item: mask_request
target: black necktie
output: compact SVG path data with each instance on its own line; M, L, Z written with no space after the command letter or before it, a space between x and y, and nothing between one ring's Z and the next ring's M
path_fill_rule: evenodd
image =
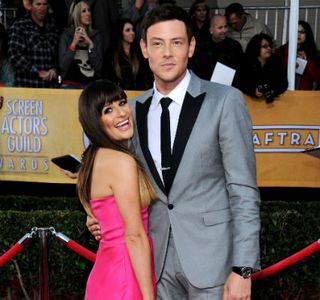
M167 189L168 187L168 181L170 176L171 160L171 145L170 122L170 116L168 107L172 101L172 99L165 97L160 100L161 106L162 106L161 121L161 167L164 184Z

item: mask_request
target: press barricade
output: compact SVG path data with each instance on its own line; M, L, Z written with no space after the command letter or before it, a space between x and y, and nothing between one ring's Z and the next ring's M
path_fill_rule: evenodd
M48 239L49 233L67 247L79 255L92 262L94 262L97 255L62 233L56 231L54 227L44 228L33 227L30 232L25 234L22 238L0 257L0 267L4 266L9 261L20 252L24 249L24 247L32 241L35 237L39 238L40 247L39 260L39 273L40 279L39 294L41 300L49 300L48 259ZM257 281L276 274L283 270L320 250L320 239L319 239L303 249L269 267L256 272L252 276L252 280Z

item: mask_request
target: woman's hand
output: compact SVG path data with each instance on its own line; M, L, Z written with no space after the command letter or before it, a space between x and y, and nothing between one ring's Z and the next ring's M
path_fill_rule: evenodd
M97 219L88 215L87 218L86 225L89 231L94 237L95 239L99 241L101 238L100 226Z
M90 49L91 49L95 46L94 45L92 41L89 37L86 31L83 27L77 27L75 31L74 38L73 42L71 43L75 45L75 46L79 44L85 46L86 46Z
M73 40L71 44L72 45L74 46L72 47L76 47L83 38L83 34L82 33L86 30L82 27L77 27L75 30Z
M297 52L297 56L301 58L306 60L307 58L307 56L305 52L306 51L300 50Z
M71 179L77 179L78 177L78 173L73 173L67 170L61 169L64 174Z
M263 95L263 93L259 91L259 90L257 87L255 93L256 97L261 98Z

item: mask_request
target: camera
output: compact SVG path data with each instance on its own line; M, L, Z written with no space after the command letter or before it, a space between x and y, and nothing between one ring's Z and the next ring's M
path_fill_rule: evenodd
M271 103L273 102L275 97L274 96L274 92L272 88L267 84L259 84L257 88L259 92L261 92L265 98L266 99L266 103Z

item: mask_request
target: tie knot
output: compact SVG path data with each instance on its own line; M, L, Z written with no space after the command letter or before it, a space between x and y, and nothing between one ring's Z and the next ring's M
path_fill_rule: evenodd
M172 100L172 99L168 97L165 97L160 100L160 101L162 108L163 109L167 109L170 104L171 104Z

